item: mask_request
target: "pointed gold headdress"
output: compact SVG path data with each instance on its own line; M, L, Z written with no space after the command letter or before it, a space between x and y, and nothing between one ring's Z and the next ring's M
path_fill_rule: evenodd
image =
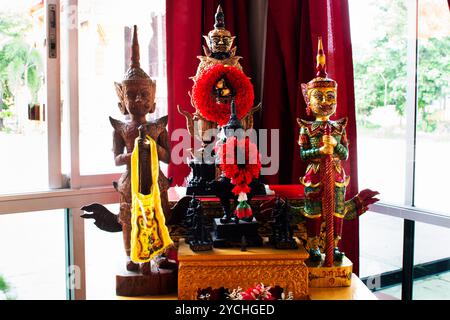
M337 88L337 83L335 80L328 78L326 67L326 57L323 49L322 38L318 36L318 47L316 59L316 78L315 78L306 84L302 84L302 89L311 90L309 89L320 87L332 87Z

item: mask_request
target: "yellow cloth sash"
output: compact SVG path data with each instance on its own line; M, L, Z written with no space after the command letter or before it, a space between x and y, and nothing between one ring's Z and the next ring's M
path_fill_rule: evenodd
M156 142L147 135L146 139L150 144L151 157L150 162L151 169L152 183L150 194L144 195L139 192L139 148L138 137L135 141L135 145L131 159L131 173L132 211L131 222L132 226L131 235L131 260L136 263L149 262L152 258L161 253L169 246L173 244L169 234L168 228L165 224L165 218L161 204L160 193L158 181L159 169L159 163Z

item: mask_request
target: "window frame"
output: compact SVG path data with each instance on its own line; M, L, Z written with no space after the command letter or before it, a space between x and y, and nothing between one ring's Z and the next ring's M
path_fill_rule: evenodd
M414 264L415 221L442 227L450 228L450 217L442 212L435 212L420 208L415 206L415 172L417 129L417 121L418 107L417 103L418 95L418 43L419 39L418 35L419 21L419 0L407 0L407 6L408 10L407 19L408 31L407 60L407 91L406 108L405 112L406 116L406 162L405 185L405 201L403 206L400 206L382 202L372 205L370 209L373 212L390 216L404 218L403 253L403 264L401 272L402 281L402 300L413 300L414 269L418 266Z
M86 299L84 220L79 216L82 212L80 208L90 202L100 202L104 204L119 203L119 196L112 186L112 181L118 180L121 174L80 175L79 158L79 108L78 75L78 29L70 27L69 23L61 24L61 19L78 22L78 12L65 12L64 16L60 16L60 10L57 10L57 59L50 59L47 52L46 60L47 110L49 191L11 195L0 195L0 215L65 208L66 248L66 269L74 265L78 266L81 273L81 287L72 289L67 281L67 299ZM408 67L407 108L407 161L405 185L406 199L404 207L385 203L379 203L372 206L371 211L381 214L403 218L405 222L404 235L403 286L402 298L412 300L412 291L414 260L414 222L418 221L443 227L450 228L450 217L438 212L434 212L415 207L414 202L415 155L417 112L418 17L418 0L408 0ZM68 68L67 88L68 118L70 151L70 171L67 177L62 174L61 163L61 60L61 52L67 54ZM45 25L48 26L48 5L55 5L61 9L61 2L67 7L78 6L78 0L46 0L44 4L45 8ZM61 31L69 38L67 50L61 50ZM68 281L72 275L67 270ZM48 40L48 27L46 27L46 37ZM63 31L62 25L67 26Z
M47 126L48 134L47 138L48 150L48 191L20 193L11 195L0 195L0 215L58 209L65 209L66 279L66 299L71 300L86 300L86 281L84 219L79 216L84 212L79 208L90 203L115 204L119 203L119 193L113 188L112 183L120 178L121 173L117 173L93 175L80 175L79 111L78 34L78 0L44 0L45 39L47 44L49 37L49 6L56 6L56 33L57 51L56 58L50 58L47 50L45 59L46 67L46 84ZM68 161L70 161L69 172L64 175L62 171L62 143L68 143L70 147ZM66 95L67 105L63 106L61 100L61 76L63 67L65 67ZM72 281L75 275L78 279L79 287L72 287ZM61 113L65 115L67 126L63 129ZM61 53L69 63L61 66ZM67 40L62 48L61 34L65 36ZM63 133L67 133L67 141L63 140ZM160 48L160 56L162 60L162 48ZM80 274L74 275L74 269Z
M66 299L71 300L77 300L86 299L84 220L79 216L83 213L80 209L84 205L95 202L100 202L104 204L113 204L119 202L119 196L112 186L112 181L119 179L120 174L87 175L81 177L79 165L79 126L78 71L78 28L70 25L74 21L78 21L78 10L71 11L67 8L78 8L78 0L44 0L45 39L47 44L49 37L49 14L50 6L56 6L56 40L57 46L55 58L50 58L47 48L45 58L46 84L48 167L48 191L20 193L9 195L0 195L0 215L4 215L58 209L65 209L66 285ZM70 145L69 152L70 169L67 175L62 173L61 145L63 142L62 135L61 72L61 54L66 54L65 58L72 63L66 63L67 85L67 106L65 111L67 119L68 141L63 141ZM62 48L61 36L62 32L68 39L66 48ZM78 277L80 286L72 287L71 282L74 276ZM66 9L61 16L62 4ZM74 275L72 270L77 270L80 274Z

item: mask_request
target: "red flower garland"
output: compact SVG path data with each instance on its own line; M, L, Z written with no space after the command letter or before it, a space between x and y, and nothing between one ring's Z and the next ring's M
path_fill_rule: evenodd
M205 118L212 122L216 122L221 126L225 125L229 120L231 112L230 109L230 103L217 103L216 99L213 94L213 88L218 81L225 76L235 92L235 100L238 118L241 119L248 113L253 105L254 99L254 89L248 77L240 70L232 66L226 66L222 64L217 64L206 69L196 81L192 90L192 100L195 107Z
M227 139L226 143L220 144L216 150L219 161L219 166L225 176L230 179L232 184L236 186L232 190L235 195L239 195L241 193L249 193L251 190L248 185L256 178L258 178L262 167L258 150L256 145L250 141L248 137L239 140L234 136ZM241 162L245 160L243 164L237 162Z
M270 291L271 287L266 287L262 284L259 284L254 287L251 287L241 294L242 298L242 300L276 300L276 299L272 294Z

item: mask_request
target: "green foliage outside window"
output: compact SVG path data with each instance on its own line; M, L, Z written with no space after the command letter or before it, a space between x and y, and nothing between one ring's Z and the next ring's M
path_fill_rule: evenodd
M30 45L26 38L32 28L32 24L30 20L23 16L4 13L0 13L0 94L1 98L0 103L0 130L3 130L3 119L12 116L11 107L14 106L16 93L20 88L27 87L31 96L29 103L38 103L38 94L43 84L43 60L39 50ZM25 108L28 106L15 106L21 108Z
M10 294L11 289L10 286L2 276L0 274L0 300L6 299L7 300L11 300L15 298Z
M383 30L370 44L367 48L354 47L355 98L359 124L368 128L374 126L366 121L367 117L371 115L374 110L381 107L394 106L398 116L404 116L406 106L407 82L407 12L406 1L402 0L392 1L374 1L370 3L370 12L377 18L376 25L380 26L379 30ZM449 97L450 67L450 37L431 37L419 39L418 66L417 70L418 92L419 129L426 132L433 132L437 127L438 119L434 116L430 106L434 103L445 100Z

